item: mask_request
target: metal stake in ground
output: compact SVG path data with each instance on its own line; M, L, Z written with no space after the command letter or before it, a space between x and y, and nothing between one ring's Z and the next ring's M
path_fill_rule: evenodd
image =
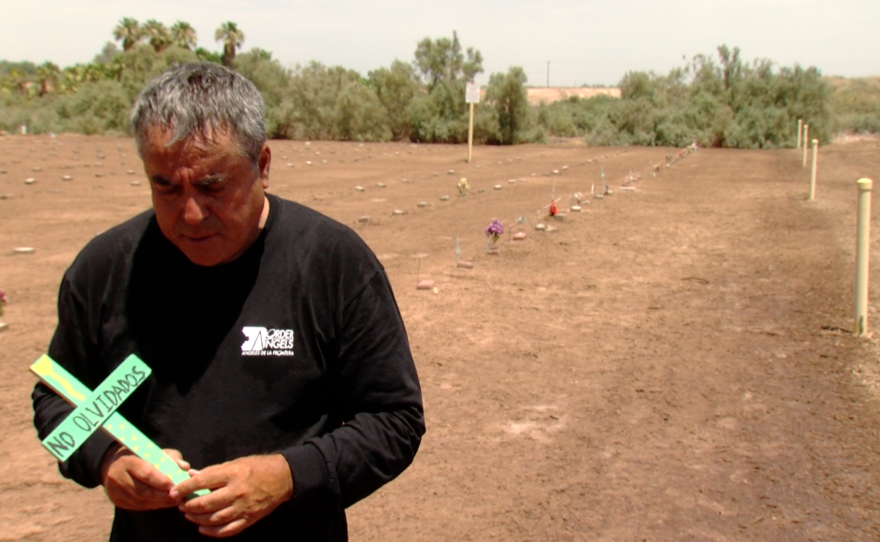
M804 125L803 149L803 163L802 167L806 168L807 161L808 143L809 127L808 123Z
M864 336L867 332L868 281L869 263L869 244L872 180L867 178L863 178L857 181L859 193L858 233L856 263L855 311L855 318L853 334L858 337Z
M809 200L813 201L815 198L816 181L817 169L818 140L818 139L813 139L812 142L813 149L812 154L812 169L811 174L810 189Z
M798 119L798 131L797 148L799 149L801 148L802 140L803 121L802 119Z

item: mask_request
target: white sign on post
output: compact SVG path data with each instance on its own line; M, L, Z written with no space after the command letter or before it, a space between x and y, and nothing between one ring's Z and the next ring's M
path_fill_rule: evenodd
M468 141L468 153L467 162L470 163L472 157L473 135L474 104L479 103L480 99L480 86L474 82L468 82L466 86L466 102L469 106L469 118Z
M480 102L480 85L474 82L468 82L466 88L466 103L475 103L475 104Z

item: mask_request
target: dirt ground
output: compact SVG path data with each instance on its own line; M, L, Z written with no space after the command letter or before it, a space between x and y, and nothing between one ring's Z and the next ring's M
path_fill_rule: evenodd
M809 178L799 151L699 150L651 177L651 166L675 149L597 148L578 145L477 147L470 165L463 146L273 141L272 192L313 207L355 228L386 265L408 329L423 388L428 430L414 464L398 479L349 510L352 540L683 541L871 541L880 539L880 415L877 340L852 338L857 178L880 178L880 142L867 140L821 148L817 201L807 201ZM150 206L149 192L130 138L0 136L0 286L9 296L0 343L0 541L105 540L112 512L101 490L84 490L62 478L34 435L29 394L35 380L26 367L45 351L56 321L54 304L60 276L81 247L95 234ZM484 230L494 218L504 222L498 255L487 255ZM526 240L509 240L508 231L520 216ZM552 197L566 215L564 220L545 218ZM601 192L601 170L613 194L591 199L591 188ZM456 268L455 238L463 259L473 262L473 269ZM585 194L581 212L568 211L576 191ZM468 196L457 196L456 184L464 176L472 187ZM877 295L872 296L869 326L878 325ZM436 291L415 289L419 279L434 279ZM880 239L880 208L874 206L874 240ZM33 254L13 253L21 246L35 247ZM536 232L538 222L556 229Z

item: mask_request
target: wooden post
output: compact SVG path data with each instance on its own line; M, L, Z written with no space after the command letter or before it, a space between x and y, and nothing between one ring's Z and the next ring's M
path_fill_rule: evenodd
M468 140L468 151L467 162L470 163L472 158L473 134L474 108L474 103L479 103L480 97L480 86L474 82L468 82L466 85L466 91L465 100L469 105L469 117Z
M855 312L853 335L860 337L867 333L868 281L870 243L869 242L872 183L871 179L863 178L858 181L859 198L858 229L856 263Z
M472 101L469 105L469 118L468 141L468 151L467 162L470 163L472 158L473 132L474 108L474 104Z
M799 119L798 122L798 131L797 148L800 149L801 147L802 141L803 123L803 119Z
M803 148L803 167L805 168L807 163L808 143L809 125L805 123L804 127Z
M813 149L812 154L812 166L810 186L810 191L809 200L813 201L815 198L816 181L817 169L818 140L818 139L813 139L812 142Z

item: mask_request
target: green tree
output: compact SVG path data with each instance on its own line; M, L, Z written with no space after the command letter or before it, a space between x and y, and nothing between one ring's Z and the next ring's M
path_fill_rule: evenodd
M125 134L128 130L128 115L132 102L118 82L106 81L85 82L79 92L61 98L56 109L58 117L64 130L74 132L88 134Z
M392 133L388 126L387 113L379 99L371 87L363 81L356 80L348 83L341 91L337 97L335 110L336 126L335 138L348 141L387 141L391 139Z
M418 43L415 53L414 65L425 81L427 94L419 94L415 96L408 111L411 139L418 141L452 143L464 142L467 138L468 116L465 100L465 84L483 71L481 52L469 47L464 53L456 32L453 32L453 39L441 38L433 41L429 38L425 38Z
M182 21L176 21L170 29L170 36L173 44L182 48L192 50L196 48L197 44L197 32L189 23Z
M215 41L222 41L224 48L222 56L222 62L224 66L232 67L236 54L236 50L242 47L245 37L243 31L239 29L233 21L228 21L221 24L215 33Z
M162 23L154 19L150 19L144 23L143 30L147 38L149 43L157 53L161 53L165 49L172 44L172 40L171 35L167 27Z
M169 47L159 54L150 46L146 44L139 44L120 56L120 68L121 76L118 81L132 102L148 81L172 65L196 60L198 59L194 52L174 46Z
M115 40L122 42L123 51L128 51L144 37L144 32L137 20L129 17L124 17L114 29L113 34Z
M422 75L430 90L442 82L472 81L476 75L483 72L482 63L483 59L480 52L469 46L464 54L456 32L454 30L452 39L442 38L433 41L427 37L423 38L417 45L414 64L416 68Z
M683 146L695 141L707 146L746 148L770 148L795 146L797 119L802 118L811 124L811 135L827 142L831 133L831 117L829 111L830 91L815 68L776 68L770 60L759 59L749 63L741 61L739 49L722 45L717 48L717 59L706 55L697 55L685 68L675 68L666 76L642 72L628 72L620 82L622 99L607 109L607 117L594 126L587 135L587 141L620 144ZM547 111L540 117L544 122L556 121Z
M290 81L290 93L285 97L280 118L281 127L286 137L298 139L339 139L339 96L350 83L362 81L360 75L351 70L347 70L339 66L328 68L320 63L313 61L309 65L295 69Z
M57 89L59 79L61 72L58 66L48 61L37 67L36 73L40 88L40 95L42 96L55 93Z
M489 142L510 145L530 140L526 133L531 127L530 115L531 111L525 86L528 78L521 67L511 67L506 74L498 73L492 74L486 91L484 108L488 108L491 112L491 118L496 129Z
M395 59L389 68L382 68L369 72L368 81L385 110L388 126L391 131L391 137L395 140L404 140L410 138L409 108L414 98L419 91L419 82L412 65Z
M848 131L858 133L880 133L880 77L850 79L834 78L827 79L833 91L831 102L835 131Z
M198 59L202 61L213 62L218 64L222 64L222 58L221 54L208 50L202 47L197 47L194 51Z
M267 135L272 138L285 137L285 127L282 117L282 104L290 93L291 75L290 70L282 66L278 61L273 59L270 52L258 48L254 48L249 51L238 55L235 60L235 69L252 81L261 93L265 104L265 120Z
M100 53L96 54L92 62L95 63L106 63L110 62L113 58L117 57L121 52L115 43L109 41L105 43L105 44Z
M654 74L645 72L638 71L636 72L627 72L618 84L621 92L621 98L625 100L631 100L646 99L653 100L655 96L654 80L655 78Z

